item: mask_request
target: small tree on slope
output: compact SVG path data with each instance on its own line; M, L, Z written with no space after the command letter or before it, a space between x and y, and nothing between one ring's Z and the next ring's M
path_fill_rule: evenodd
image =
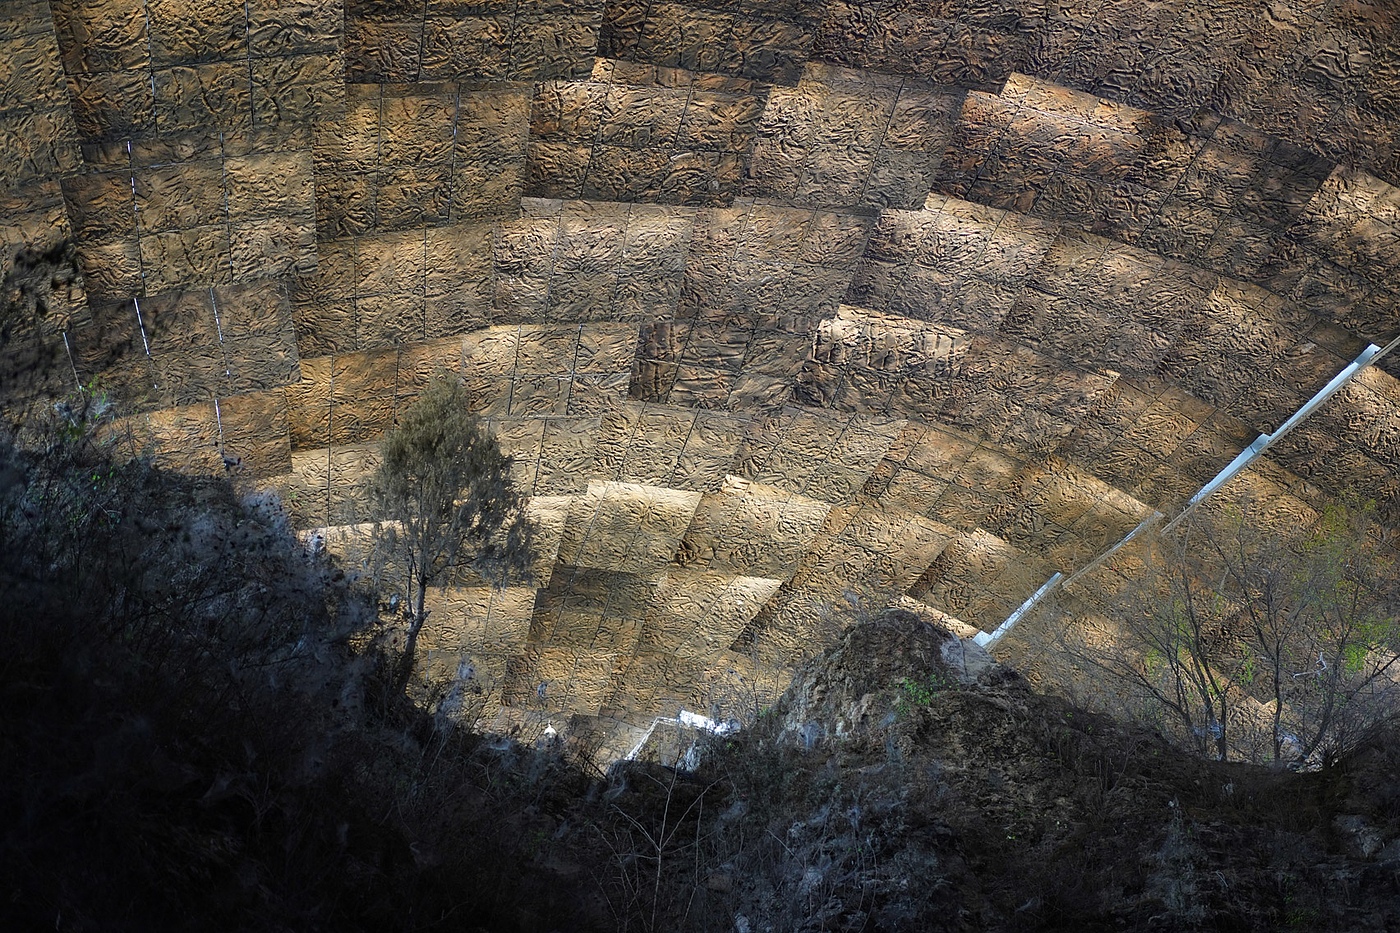
M454 379L438 377L406 412L381 444L382 460L370 486L379 519L373 537L380 562L393 564L403 572L410 627L395 676L395 690L403 690L412 674L417 640L427 618L425 602L428 587L443 584L454 569L470 569L494 585L503 585L510 579L528 576L534 529L524 509L523 499L510 482L511 458L502 453L496 440L483 430L470 410L466 392Z

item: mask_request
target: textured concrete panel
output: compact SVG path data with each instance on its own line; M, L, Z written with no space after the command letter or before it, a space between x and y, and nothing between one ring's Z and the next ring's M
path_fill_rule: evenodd
M1272 431L1367 344L1395 335L1400 211L1394 22L1373 6L1222 3L1031 4L783 3L396 4L294 0L59 0L20 4L0 22L0 257L74 236L81 273L1 321L0 388L8 420L96 378L163 462L271 484L301 527L365 521L378 440L436 373L462 376L543 526L532 586L496 595L465 575L433 598L442 627L423 656L429 675L472 683L462 714L535 729L573 723L607 747L631 747L654 715L762 709L797 664L832 639L851 603L915 605L935 618L992 627L1050 575L1083 568L1155 509L1173 512L1260 433ZM1359 489L1399 515L1400 364L1385 360L1338 395L1241 478L1271 528L1310 523L1338 491ZM1127 554L1076 584L1071 599L1108 638L1112 602L1134 565Z
M0 28L0 277L10 272L20 252L27 248L42 253L67 241L73 232L63 207L59 176L74 172L80 166L81 154L52 15L46 3L19 2L7 5ZM53 317L45 321L29 320L21 329L13 319L2 325L8 345L1 394L14 399L30 399L58 388L71 379L71 372L60 375L58 353L63 319L79 311L85 299L84 280L67 275L70 281L59 288L45 288L44 306L63 304L52 308ZM25 311L39 312L39 306L26 300Z
M725 571L739 575L786 579L796 572L808 546L819 530L830 507L825 503L737 477L729 477L719 493L704 496L677 554L677 564L687 568Z
M193 4L183 0L154 0L145 4L124 0L65 0L53 4L56 35L69 79L79 131L87 139L155 131L166 134L204 128L235 130L286 125L339 112L344 108L343 57L340 50L342 5L338 2L312 4L302 0L258 0L246 4L220 0L210 4Z
M597 713L608 698L620 659L616 652L541 646L528 648L523 652L510 657L507 668L503 702L508 706L525 706L557 713Z
M794 84L809 53L817 24L813 13L799 3L638 3L631 0L616 0L607 5L600 45L600 54L630 62L732 75L777 84Z
M422 85L350 85L346 117L316 123L318 229L325 238L430 225L435 226L518 214L527 131L528 91L516 88L482 90L448 84Z
M91 154L94 171L64 178L63 191L69 211L85 234L78 251L94 294L115 296L152 295L189 286L221 285L291 274L308 274L317 269L311 158L304 139L296 135L247 132L235 134L183 134L137 144L106 147Z
M935 178L956 125L960 93L933 85L810 63L797 87L773 89L758 134L746 190L757 197L775 197L794 204L915 208L922 204Z
M527 640L535 595L534 589L522 587L497 588L489 587L443 587L430 589L428 605L433 622L424 629L422 643L424 650L460 650L471 656L496 656L520 650Z
M150 412L144 419L156 463L168 468L211 473L221 469L219 420L213 401Z
M1329 149L1395 164L1393 131L1380 121L1368 121L1343 112L1345 100L1391 100L1396 79L1392 70L1374 68L1375 60L1387 60L1396 25L1371 5L1330 9L1305 6L1284 8L1250 0L1229 4L1192 0L1148 12L1136 5L1068 5L1047 18L1038 5L1017 2L983 9L929 4L909 9L886 0L828 3L812 52L815 56L849 66L917 76L994 93L1017 71L1042 74L1048 67L1061 84L1189 123L1198 122L1203 106L1301 144L1329 137ZM1163 77L1161 62L1171 62L1171 79Z
M726 651L761 607L776 593L781 581L767 578L738 576L712 571L675 570L670 572L655 595L641 638L643 648L672 650L682 657L713 661Z
M557 560L569 565L645 575L659 573L669 564L701 498L701 494L626 483L590 483L586 493L573 501Z
M532 107L529 193L543 197L695 204L728 204L737 192L744 155L749 148L765 104L761 89L744 80L725 80L674 69L639 68L611 62L599 64L588 82L550 82L537 87Z
M519 6L443 3L411 5L353 2L347 3L345 47L349 81L405 82L471 80L537 80L588 73L592 66L601 20L601 0L569 4L523 4Z

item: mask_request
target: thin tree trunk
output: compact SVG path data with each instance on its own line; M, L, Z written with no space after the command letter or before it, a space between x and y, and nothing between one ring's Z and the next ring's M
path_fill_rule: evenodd
M399 663L394 686L394 694L400 694L405 690L412 675L417 641L426 619L425 601L426 595L426 578L420 575L417 587L417 597L414 604L413 620L406 639L404 651Z

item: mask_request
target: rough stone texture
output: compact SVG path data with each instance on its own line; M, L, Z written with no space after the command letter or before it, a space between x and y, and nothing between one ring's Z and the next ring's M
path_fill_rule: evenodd
M645 3L638 0L610 0L606 5L599 54L623 61L715 73L783 85L794 84L810 50L820 13L816 5L797 0L726 2L721 0L693 3Z
M520 3L464 3L453 0L431 0L427 3L377 2L370 0L349 0L345 10L347 79L356 82L374 81L391 82L533 80L586 75L592 68L602 16L602 0L564 3L542 0Z
M852 604L900 604L969 633L995 627L1051 574L1083 568L1155 510L1172 513L1260 433L1271 432L1365 347L1400 334L1400 23L1385 4L1261 2L832 2L326 3L303 0L11 0L0 19L0 263L72 238L81 270L51 311L0 317L0 399L8 420L94 379L123 404L129 429L173 467L219 470L278 489L300 528L338 527L344 547L361 538L377 441L437 372L461 376L545 527L533 586L496 595L467 578L438 593L424 663L436 675L471 669L483 689L475 715L500 727L557 720L621 755L675 708L750 715L777 695L797 664L837 637ZM1391 525L1400 519L1400 354L1365 372L1240 479L1284 523L1309 523L1336 493L1362 489ZM1074 584L1085 618L1107 627L1116 571L1101 568Z
M49 5L41 0L11 0L0 14L0 277L10 272L18 251L28 247L42 253L72 237L72 227L64 207L59 177L76 170L81 163L78 137ZM66 377L49 374L49 363L60 358L59 328L50 325L24 337L9 334L11 321L0 322L7 339L4 383L14 395L35 397L66 382Z
M304 122L341 109L344 97L343 8L338 0L248 0L52 0L53 15L79 131L86 138L108 138L131 134L167 134L203 128L238 130Z
M979 91L996 92L1013 72L1036 74L1067 87L1192 124L1203 109L1240 120L1298 146L1376 166L1394 181L1400 171L1400 152L1397 148L1395 40L1400 21L1388 4L1353 2L1335 4L1267 3L1260 0L1181 0L1166 4L1070 2L1050 6L1030 0L980 4L886 0L836 0L825 5L822 25L812 49L812 57L882 72L916 76Z
M246 131L234 133L205 132L89 146L84 172L63 178L63 195L77 231L79 250L91 294L102 296L154 295L193 285L214 286L316 271L317 257L312 159L305 132Z
M523 180L522 160L526 149L529 88L478 90L450 84L412 85L348 84L345 119L318 121L315 138L317 226L323 239L450 224L518 213Z
M776 198L789 203L845 207L849 206L918 208L937 178L956 127L963 94L955 89L926 82L850 70L812 63L794 88L775 88L770 94L751 162L747 190L755 196Z
M599 61L588 81L556 81L539 84L531 109L530 194L546 197L618 201L642 200L678 204L727 204L733 199L764 105L764 89L745 79L693 73L675 68L637 67L624 62Z

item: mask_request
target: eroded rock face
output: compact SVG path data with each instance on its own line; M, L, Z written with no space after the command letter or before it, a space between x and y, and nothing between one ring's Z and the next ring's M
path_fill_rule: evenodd
M983 648L905 610L889 609L847 631L836 644L801 669L773 711L779 724L778 741L810 748L821 742L867 742L883 738L898 718L944 690L995 685L1007 690L1020 681L1014 672L997 664Z

